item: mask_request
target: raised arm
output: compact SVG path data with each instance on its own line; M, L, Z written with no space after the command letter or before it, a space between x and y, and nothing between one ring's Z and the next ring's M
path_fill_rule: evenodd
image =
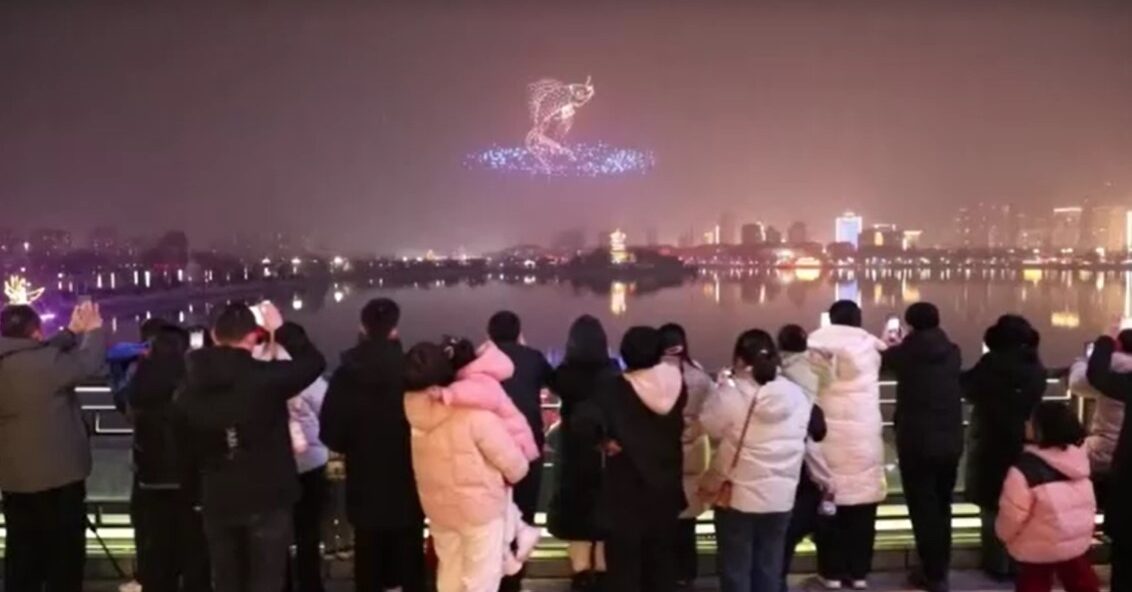
M275 340L290 354L291 360L280 360L262 363L259 379L273 395L285 400L292 398L312 384L320 377L326 366L325 358L308 338L301 326L287 321L275 332Z
M99 374L103 367L106 351L106 338L105 333L100 327L85 332L77 336L77 346L60 349L54 348L55 354L46 378L54 382L56 391L62 393L69 393L69 389L77 385L83 381Z
M1089 384L1106 396L1126 403L1132 400L1132 374L1120 374L1112 371L1112 360L1116 345L1115 340L1108 336L1101 336L1095 343L1093 353L1089 359L1086 374Z

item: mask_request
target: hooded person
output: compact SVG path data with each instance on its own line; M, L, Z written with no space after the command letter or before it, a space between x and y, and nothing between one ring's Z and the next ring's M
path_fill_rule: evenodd
M340 364L330 379L320 416L320 438L329 448L345 456L347 517L354 530L355 544L354 581L359 592L400 587L406 592L422 592L425 588L424 519L413 468L409 426L403 402L405 391L405 358L399 336L400 307L390 299L374 299L365 305L360 314L360 338L358 344L342 354Z
M699 363L692 358L684 328L673 322L659 328L664 353L663 361L677 368L681 371L688 399L683 411L684 429L682 436L683 454L683 482L687 507L681 515L676 544L677 578L683 587L690 586L698 577L698 557L696 527L698 517L706 511L706 505L697 493L700 480L709 467L711 447L709 439L700 422L699 417L704 405L714 388L712 379Z
M984 342L988 350L973 367L961 374L961 384L965 399L972 405L967 437L965 494L969 501L980 507L982 568L990 576L1001 579L1010 577L1014 569L1013 563L994 531L1002 488L1007 473L1022 452L1025 439L1025 425L1041 400L1047 388L1046 371L1038 355L1039 334L1024 318L1014 315L1003 315L984 334Z
M1104 396L1089 383L1087 375L1088 359L1083 358L1076 361L1070 368L1069 381L1069 388L1074 395L1095 402L1094 411L1088 426L1088 435L1085 441L1085 448L1089 456L1092 478L1096 487L1098 504L1102 506L1107 498L1107 484L1111 477L1113 457L1118 444L1125 412L1125 405L1121 401ZM1117 341L1120 350L1112 354L1112 370L1119 374L1132 373L1132 330L1123 330L1118 334Z
M719 550L718 556L721 590L725 592L778 591L782 586L785 543L801 474L813 405L800 386L779 375L779 354L773 338L765 331L752 329L739 336L734 349L732 370L705 406L700 418L705 430L719 444L703 486L705 496L715 500L714 516ZM719 500L728 483L730 500Z
M624 334L620 350L627 371L621 376L605 382L601 394L585 409L579 411L578 426L593 445L602 446L606 457L597 511L599 524L606 531L607 589L629 592L644 591L668 592L675 588L674 539L680 514L686 506L683 484L682 447L683 411L687 398L680 371L671 365L662 363L661 333L651 327L633 327Z
M301 495L290 437L288 400L317 380L325 367L325 359L297 324L284 322L277 308L266 302L259 305L265 330L290 353L292 360L258 361L251 356L261 333L254 313L244 304L230 304L220 311L212 329L217 346L193 351L188 356L186 379L177 396L176 405L190 433L187 447L201 475L201 503L216 592L239 592L283 589L286 557L292 538L292 510Z
M406 364L406 393L403 404L412 430L412 459L422 504L429 523L439 563L437 577L437 592L497 592L503 577L503 559L507 543L507 516L510 505L510 487L526 476L530 462L496 413L482 409L448 405L431 390L451 385L456 376L452 361L441 345L421 342L409 351Z
M620 368L616 360L611 359L606 334L599 320L589 315L583 315L574 321L569 329L564 360L551 377L550 390L561 401L556 461L554 465L556 488L552 495L548 515L548 530L558 539L566 541L572 575L571 589L586 590L598 585L606 570L603 533L597 523L597 503L601 488L604 456L582 428L586 426L584 410L592 406L602 396L604 384L618 376Z
M817 541L819 579L826 588L837 589L847 583L856 589L866 589L873 556L877 506L887 495L879 388L881 353L887 347L881 340L863 329L861 310L855 302L844 300L832 304L829 313L831 325L818 329L808 336L809 347L825 352L831 381L820 388L816 402L823 410L829 432L820 446L832 473L836 493L837 513Z
M1065 404L1053 401L1041 402L1026 427L1028 444L1008 472L1003 488L995 528L998 535L1019 565L1016 588L1023 591L1050 592L1055 574L1065 590L1075 592L1100 592L1100 583L1087 554L1093 545L1097 507L1090 478L1088 456L1082 445L1085 433L1076 417Z
M937 306L919 301L906 310L905 321L911 329L910 334L888 348L883 354L884 370L896 379L896 407L894 419L897 455L922 572L912 573L912 584L933 592L945 592L948 588L952 542L951 537L952 496L963 446L963 428L960 350L940 327L940 317Z

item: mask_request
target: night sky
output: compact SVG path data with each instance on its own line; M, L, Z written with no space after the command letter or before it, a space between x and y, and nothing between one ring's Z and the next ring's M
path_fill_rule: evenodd
M893 222L925 229L928 242L946 240L946 222L958 203L1009 201L1044 208L1102 194L1132 200L1132 1L926 2L796 0L789 2L579 2L466 2L464 9L431 2L303 3L260 2L253 8L195 3L5 2L0 11L0 226L62 226L82 233L97 224L115 224L128 236L184 226L199 244L241 228L272 227L308 232L337 247L372 252L465 246L474 252L524 241L549 242L558 231L577 225L595 238L598 230L622 226L641 239L648 226L669 242L693 224L702 231L728 210L741 222L763 220L784 229L796 218L810 224L818 238L831 239L834 214L849 207L863 211L867 222ZM528 129L524 85L543 76L579 83L592 74L597 96L579 112L571 137L653 150L659 163L651 175L608 179L546 179L468 171L463 156L494 143L518 144Z

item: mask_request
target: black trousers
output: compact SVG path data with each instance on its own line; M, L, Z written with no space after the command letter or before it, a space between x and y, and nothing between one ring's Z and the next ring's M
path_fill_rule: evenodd
M523 521L533 525L539 499L542 477L543 463L541 457L531 463L526 477L514 486L513 497L514 502L521 512ZM520 592L526 567L514 576L505 576L502 580L499 588L500 592Z
M828 580L840 581L865 580L871 571L876 531L877 504L838 506L836 516L819 521L819 529L817 538L818 562L818 572L821 577Z
M673 592L676 583L675 554L674 550L678 519L674 517L667 520L655 520L637 532L612 532L605 541L607 572L603 589L608 592Z
M294 509L292 520L295 546L295 558L292 563L289 553L287 557L288 562L285 590L289 592L296 589L300 592L323 592L323 558L321 549L322 535L322 515L327 495L326 467L325 465L300 474L301 496Z
M279 592L285 584L286 557L292 538L292 515L288 507L238 518L219 520L213 517L205 516L205 529L212 566L214 587L216 592Z
M948 579L952 548L952 497L956 482L959 458L934 459L901 453L899 457L899 466L918 554L925 578L932 583L944 582Z
M820 489L812 481L804 469L796 493L794 508L792 512L786 535L782 574L783 578L783 588L785 592L786 578L790 572L792 561L796 551L796 547L808 536L813 535L818 531L820 518L819 512L822 496Z
M178 489L151 489L135 485L131 500L131 513L134 524L138 566L138 580L148 592L208 592L212 589L210 567L202 519L193 502Z
M696 518L679 519L674 544L674 549L676 565L675 570L677 580L681 582L694 582L698 576L698 555L696 529Z
M376 529L355 526L355 556L354 560L355 590L359 592L379 592L399 586L405 592L425 592L424 526L423 522L408 528L396 530Z
M6 531L4 571L5 590L12 592L82 592L85 563L85 483L80 481L62 487L34 493L2 492Z

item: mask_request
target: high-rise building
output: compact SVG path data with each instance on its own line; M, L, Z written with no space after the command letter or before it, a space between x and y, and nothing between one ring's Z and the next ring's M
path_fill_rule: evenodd
M721 215L717 230L717 239L716 244L726 245L735 244L736 240L736 229L737 224L735 215L731 212L725 212Z
M781 245L783 242L783 233L774 226L767 226L765 232L765 240L766 244L774 246Z
M609 234L610 256L611 263L618 265L629 262L630 257L627 248L627 235L619 229Z
M1128 208L1114 205L1097 205L1087 209L1088 217L1082 216L1082 236L1081 247L1085 249L1102 248L1108 252L1126 251L1126 223Z
M902 243L901 247L903 251L911 251L919 249L923 231L921 230L906 230L902 232Z
M741 227L741 244L746 246L749 245L760 245L767 242L766 229L765 225L758 221L757 223L745 224Z
M72 246L72 240L71 233L57 229L39 229L32 232L28 240L29 246L28 251L30 255L38 257L55 257L60 256L70 251Z
M807 225L799 220L790 225L787 231L787 242L792 245L800 245L809 241Z
M1081 226L1082 208L1077 206L1053 208L1052 221L1050 232L1050 246L1056 249L1075 249L1081 246L1082 230Z
M863 218L851 212L847 212L836 219L835 226L835 241L839 243L845 243L850 244L856 249L859 245L859 241L861 233L863 229Z
M954 219L952 245L958 248L969 249L1001 249L1018 247L1020 227L1019 213L1016 208L1009 204L997 204L980 202L972 206L963 206L959 208Z
M903 235L899 230L895 224L874 224L869 229L862 233L859 240L860 246L889 249L901 249L903 244Z

